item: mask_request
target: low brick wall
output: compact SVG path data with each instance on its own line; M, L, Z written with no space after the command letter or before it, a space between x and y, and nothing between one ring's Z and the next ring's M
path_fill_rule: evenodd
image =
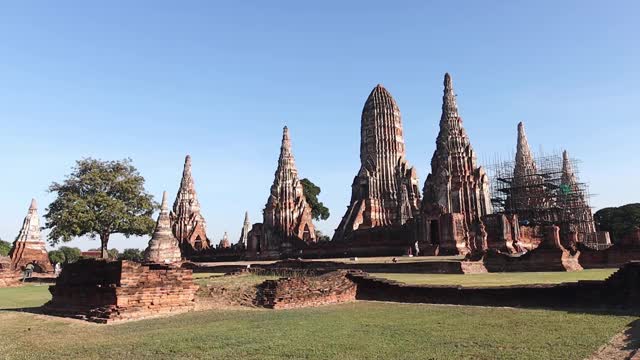
M108 261L87 259L65 266L55 284L49 288L53 299L44 305L43 311L48 314L85 319L91 321L102 323L124 320L130 320L177 312L189 311L195 308L195 294L199 287L194 283L191 270L156 264L143 265L127 261Z
M257 305L274 309L282 309L308 307L321 305L354 301L356 297L356 284L347 277L347 272L342 271L325 274L316 277L310 276L290 278L284 278L276 280L268 280L259 286L256 301Z
M606 280L600 281L582 281L551 285L506 286L502 287L471 287L449 286L422 286L408 285L388 280L372 277L365 273L357 272L351 273L347 276L357 284L357 292L356 299L361 300L390 301L396 302L491 306L573 308L581 307L588 308L618 307L636 310L640 309L640 262L630 262Z
M461 261L435 261L391 263L372 263L344 262L296 260L284 260L271 264L252 264L250 268L252 272L262 271L263 274L281 269L298 269L311 270L323 273L340 270L359 270L367 272L402 273L429 273L452 274L462 274L472 272L479 272L474 268L461 263ZM191 269L196 273L201 272L227 273L239 271L246 269L246 265L226 265L202 266L192 263L185 263L183 267Z
M579 261L583 268L610 268L619 267L630 261L640 260L640 247L615 245L603 250L599 250L591 249L579 243L580 256Z
M530 251L522 255L517 256L490 251L484 256L484 265L489 272L535 272L558 271L579 271L583 269L579 262L580 253L572 254L568 251L564 249L552 248L539 248Z

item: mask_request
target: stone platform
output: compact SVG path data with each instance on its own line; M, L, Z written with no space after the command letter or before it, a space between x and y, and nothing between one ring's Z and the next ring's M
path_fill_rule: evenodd
M18 286L22 283L20 281L21 279L22 272L13 270L11 264L11 258L7 257L0 256L0 288L5 287Z
M44 305L43 310L46 314L77 318L100 323L109 323L117 321L138 319L193 310L195 306L195 294L199 286L194 284L191 270L156 264L143 264L127 261L108 261L93 259L85 259L65 266L55 285L49 288L53 299Z

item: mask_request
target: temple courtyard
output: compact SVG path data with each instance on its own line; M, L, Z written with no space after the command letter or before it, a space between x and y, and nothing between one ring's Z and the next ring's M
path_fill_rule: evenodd
M572 309L559 310L393 303L369 301L359 301L299 309L275 310L243 305L242 291L277 276L248 274L228 277L218 273L196 273L194 279L202 287L198 294L199 307L188 313L109 325L100 325L78 320L41 315L38 308L51 298L47 285L34 284L0 289L0 351L2 359L61 358L103 359L144 358L214 359L221 358L263 359L324 359L329 358L352 359L447 359L458 358L481 359L607 359L611 355L590 356L617 336L618 348L634 348L638 328L636 315L627 312ZM448 274L370 274L375 276L417 284L479 286L552 283L581 280L601 280L610 276L616 269L598 269L572 273L525 273L460 275ZM217 292L225 296L208 296L208 291ZM214 305L206 300L217 299ZM228 302L219 300L226 297Z

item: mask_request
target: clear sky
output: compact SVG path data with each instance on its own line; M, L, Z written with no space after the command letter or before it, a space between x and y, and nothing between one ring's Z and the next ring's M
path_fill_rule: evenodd
M283 126L289 125L298 172L323 188L320 198L331 210L331 218L317 225L321 231L332 235L350 200L350 185L359 168L359 133L361 109L374 85L382 82L395 98L402 113L408 161L416 168L422 184L428 173L440 116L443 74L451 72L462 118L480 161L488 164L499 155L507 160L515 150L517 121L524 121L532 148L549 152L565 149L582 161L580 178L590 184L595 209L640 201L638 146L640 105L640 3L636 1L301 1L22 1L0 3L0 237L13 242L33 196L40 202L40 216L53 198L46 190L51 181L62 181L78 158L118 159L131 157L159 202L163 189L168 191L172 201L178 187L185 154L192 154L194 179L211 239L217 242L227 230L234 243L239 236L245 209L254 223L259 221L273 181ZM146 247L146 239L114 238L112 247ZM98 247L98 241L80 240L70 243L83 249Z

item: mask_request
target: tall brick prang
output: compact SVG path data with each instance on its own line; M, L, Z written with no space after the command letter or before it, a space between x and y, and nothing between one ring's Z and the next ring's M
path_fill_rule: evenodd
M334 241L346 241L353 240L355 236L354 232L376 228L388 228L401 226L411 219L419 215L420 193L415 169L409 165L405 157L405 148L400 111L396 102L391 95L382 85L378 84L371 92L365 103L362 113L361 121L360 169L352 184L352 194L350 203L333 237Z

